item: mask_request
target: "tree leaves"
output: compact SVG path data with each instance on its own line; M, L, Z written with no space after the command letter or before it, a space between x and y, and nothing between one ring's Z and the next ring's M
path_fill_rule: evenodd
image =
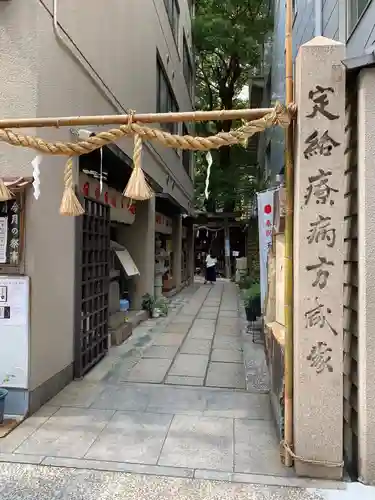
M249 75L259 68L263 44L271 26L268 0L197 0L195 18L193 22L193 36L196 53L196 108L202 110L245 108L248 104L239 98L240 93L249 80ZM210 184L211 199L209 204L226 209L233 209L237 206L245 204L247 199L253 195L254 190L251 186L259 179L259 168L254 154L239 146L225 147L213 152L213 163ZM202 188L205 176L205 161L197 154L196 171L196 201L202 206ZM231 126L239 125L228 121L200 124L198 128L199 133L210 134L230 130Z

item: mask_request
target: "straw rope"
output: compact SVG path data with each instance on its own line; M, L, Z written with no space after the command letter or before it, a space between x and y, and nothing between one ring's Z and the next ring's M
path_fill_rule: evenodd
M75 142L49 142L37 137L21 134L9 129L0 129L0 140L14 146L25 147L33 149L46 154L55 155L75 156L88 153L116 141L122 137L137 134L144 140L157 141L167 147L178 149L182 149L204 151L230 145L243 144L253 135L273 126L280 126L284 128L288 126L295 111L295 104L287 107L278 103L273 110L262 118L247 122L242 127L226 132L221 132L213 136L205 137L195 137L188 135L180 136L132 122L107 131L100 132L86 140Z
M64 172L64 186L65 186L63 195L60 207L60 214L63 215L75 215L73 216L81 215L85 212L78 199L76 195L74 190L73 173L73 161L70 157L66 164Z
M43 154L69 156L64 173L64 191L60 209L62 215L81 215L85 212L75 193L73 178L73 164L72 157L89 153L104 146L112 143L123 137L134 136L134 147L133 158L134 168L124 192L124 196L134 200L147 200L153 196L153 192L146 180L141 167L142 144L144 140L157 141L167 147L178 149L204 151L237 144L246 146L249 138L255 134L273 126L279 126L287 128L295 114L296 107L293 103L287 107L277 103L275 108L261 118L246 122L243 126L228 132L221 132L213 136L205 137L182 136L171 134L160 129L156 129L134 122L134 111L128 110L128 123L112 129L98 133L85 140L75 142L49 142L39 137L24 135L9 129L0 129L0 140L14 146L31 148ZM4 182L0 178L0 201L11 199L12 194L5 186ZM220 117L225 120L225 109Z

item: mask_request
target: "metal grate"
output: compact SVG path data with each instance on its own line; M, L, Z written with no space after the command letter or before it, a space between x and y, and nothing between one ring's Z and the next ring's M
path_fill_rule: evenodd
M109 303L110 259L110 207L85 197L83 201L85 212L80 223L80 256L79 262L80 274L80 317L79 328L76 328L75 343L75 365L74 370L76 378L80 378L86 373L101 359L105 356L108 350L108 307Z

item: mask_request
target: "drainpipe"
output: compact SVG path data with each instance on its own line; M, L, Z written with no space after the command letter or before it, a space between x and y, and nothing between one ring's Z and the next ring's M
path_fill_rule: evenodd
M323 25L322 16L323 4L323 0L315 0L315 37L324 35L323 34Z

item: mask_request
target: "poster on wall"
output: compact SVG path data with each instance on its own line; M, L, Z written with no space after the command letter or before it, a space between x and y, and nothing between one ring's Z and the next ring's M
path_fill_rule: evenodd
M29 277L20 276L14 277L4 276L0 276L0 381L0 386L27 389L28 385L29 318Z
M264 303L267 290L268 279L267 270L267 266L268 252L272 242L273 216L274 194L274 189L258 193L257 192L258 212L259 249L260 265L260 277L261 299L261 303L262 311L264 311Z

